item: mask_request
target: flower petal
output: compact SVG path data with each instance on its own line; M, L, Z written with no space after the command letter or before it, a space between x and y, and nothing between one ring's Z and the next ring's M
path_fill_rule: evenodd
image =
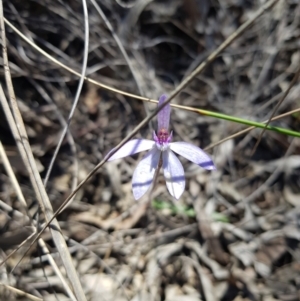
M138 153L142 151L148 150L152 148L155 144L155 142L151 140L141 139L135 139L131 140L126 143L107 160L110 161L121 158ZM106 155L107 157L112 151L112 150Z
M174 153L169 149L163 152L163 169L167 187L170 194L177 199L179 199L183 192L185 188L185 179L183 167L181 163Z
M170 104L168 104L158 113L157 117L158 123L158 131L162 129L168 130L169 126L170 115L171 109ZM166 94L162 94L159 99L158 106L160 106L164 103L167 98L167 96Z
M189 143L183 142L173 142L175 143L170 143L170 147L173 151L194 163L195 163L207 170L212 170L216 169L216 168L211 158L203 150L196 146Z
M143 196L147 191L151 185L153 181L153 178L159 162L161 152L155 147L156 148L151 149L142 159L137 166L133 174L132 181L132 187L134 198L137 200Z

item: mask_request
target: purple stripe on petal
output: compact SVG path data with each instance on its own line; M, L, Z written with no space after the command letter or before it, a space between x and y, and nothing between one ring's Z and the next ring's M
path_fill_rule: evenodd
M164 175L166 182L167 187L169 192L174 198L179 199L183 192L185 188L185 179L183 167L181 163L174 153L169 149L163 152L163 169Z
M158 113L157 117L158 123L158 131L160 131L162 129L168 130L169 126L170 115L171 109L170 104L168 104ZM167 95L166 94L162 94L159 99L158 106L162 105L165 101L167 99Z
M132 187L134 198L137 200L143 196L147 191L150 187L153 181L153 178L159 162L161 152L155 147L156 148L151 149L142 159L137 166L133 174L132 181Z
M110 161L121 158L129 156L143 151L151 149L155 144L155 142L151 140L143 139L133 139L124 144L121 148L108 159L108 161ZM112 151L112 150L105 156L107 157Z
M189 143L183 142L173 142L175 143L170 143L170 147L173 151L194 163L198 164L200 166L205 169L209 170L213 170L216 169L216 168L211 158L203 150L196 146Z

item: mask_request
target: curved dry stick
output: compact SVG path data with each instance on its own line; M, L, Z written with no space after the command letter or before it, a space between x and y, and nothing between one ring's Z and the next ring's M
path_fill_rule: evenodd
M4 17L4 22L17 34L26 42L40 53L53 62L57 65L61 67L71 73L77 76L77 77L81 77L80 73L76 71L62 63L58 60L54 58L45 51L38 46L29 39L19 30L13 25L5 18ZM104 84L102 84L92 79L85 76L84 78L86 81L96 85L106 90L107 90L126 96L145 101L149 101L150 99L130 93L120 90L116 89Z
M3 5L2 0L0 0L0 21L2 44L3 62L5 74L5 78L9 95L9 99L11 104L12 112L11 111L3 90L0 84L0 99L11 129L24 163L28 172L37 199L41 209L46 218L47 221L51 220L52 224L52 228L50 230L55 244L60 253L62 262L63 262L77 299L81 301L87 301L74 266L66 243L61 233L59 225L56 219L53 219L53 210L48 196L43 185L28 139L24 123L17 104L11 77L8 60L7 51L5 30L3 12Z
M65 119L58 109L56 105L52 100L43 87L37 83L35 79L30 78L27 74L28 80L36 89L47 103L54 105L57 110L55 110L55 114L57 115L57 118L61 124L62 128L63 128L67 127L67 123ZM67 133L67 137L73 157L73 167L74 165L73 172L73 177L71 187L71 191L73 191L76 187L78 183L78 179L77 175L78 175L79 166L78 161L76 155L76 147L75 142L72 135L70 131L68 129ZM14 4L9 3L10 8L16 16L17 19L24 31L27 35L30 40L33 41L32 35L22 20L18 12L13 5Z
M84 46L84 50L82 67L82 71L80 75L80 80L77 89L74 101L72 105L72 107L68 117L67 124L64 128L56 148L52 157L44 179L44 186L46 187L55 161L63 141L68 130L76 108L77 106L82 89L85 78L86 71L87 67L88 56L89 40L89 27L88 12L86 0L82 0L83 9L84 15L85 33Z
M218 49L213 52L193 73L200 73L205 68L207 64L211 62L231 43L240 35L259 17L267 10L280 0L270 0L264 5L254 14L252 18L239 27L237 31L236 31L230 36L220 45ZM58 60L54 58L42 49L29 39L19 30L5 18L4 19L5 23L18 35L27 43L44 56L54 63L71 73L79 77L81 76L81 74L69 67L62 63ZM84 77L86 81L106 90L139 100L157 103L157 100L150 99L145 97L123 91L109 86L101 83L88 77ZM182 106L171 104L171 106L181 108L185 108ZM187 81L190 82L189 76L188 78L187 76L183 83Z

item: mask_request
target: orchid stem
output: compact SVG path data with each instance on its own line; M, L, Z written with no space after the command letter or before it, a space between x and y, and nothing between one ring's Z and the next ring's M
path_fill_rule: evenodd
M294 131L289 129L268 125L266 127L266 124L241 118L228 115L220 113L204 110L200 109L196 109L195 111L202 115L204 115L234 122L260 128L264 128L268 130L274 131L279 133L291 136L300 138L300 132Z

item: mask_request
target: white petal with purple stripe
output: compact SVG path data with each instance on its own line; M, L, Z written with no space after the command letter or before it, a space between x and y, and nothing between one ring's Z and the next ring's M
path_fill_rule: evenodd
M108 161L110 161L121 158L129 156L143 151L151 149L155 144L155 142L151 140L143 139L133 139L124 144L121 148L108 159ZM112 152L111 150L110 153ZM109 155L108 153L107 156Z
M144 156L137 166L134 172L132 179L132 187L134 198L137 200L143 196L147 191L150 187L153 181L153 178L159 162L161 152L155 147L154 147Z
M205 169L209 170L213 170L216 169L216 168L211 158L202 150L200 148L189 143L183 142L172 142L174 143L170 143L170 147L173 151L194 163L198 164L200 166Z
M181 163L174 153L169 149L162 153L163 155L163 169L164 175L166 182L167 187L169 192L174 198L179 199L183 192L185 188L185 179L183 167Z

